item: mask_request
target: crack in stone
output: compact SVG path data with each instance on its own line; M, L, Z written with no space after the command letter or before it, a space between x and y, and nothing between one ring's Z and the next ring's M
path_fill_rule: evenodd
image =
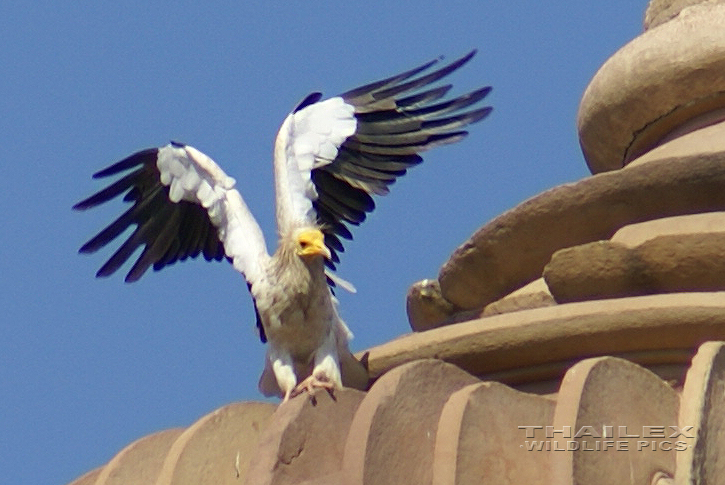
M697 98L686 103L677 105L665 113L650 121L632 133L631 140L625 149L621 161L621 169L631 161L658 146L663 139L677 128L690 121L707 113L725 107L725 91L719 91L709 95ZM647 132L663 120L669 118L675 113L688 110L692 110L689 116L685 116L681 122L662 130L663 132L653 138L649 144L637 147L637 142L641 140L641 136ZM704 107L698 110L697 107L702 105ZM705 125L696 129L702 128L709 125ZM716 101L721 98L720 102Z

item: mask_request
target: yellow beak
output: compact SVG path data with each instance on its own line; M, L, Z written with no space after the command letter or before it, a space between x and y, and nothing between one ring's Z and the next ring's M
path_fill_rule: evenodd
M324 242L324 235L319 229L309 229L300 232L297 236L298 244L298 255L305 257L318 256L322 256L328 259L331 259L331 254Z

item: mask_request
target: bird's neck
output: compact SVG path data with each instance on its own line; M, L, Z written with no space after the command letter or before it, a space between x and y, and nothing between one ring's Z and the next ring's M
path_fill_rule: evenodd
M322 257L315 257L307 258L299 256L292 245L280 243L273 257L274 265L273 273L275 278L279 283L290 284L289 282L294 282L307 287L320 281L326 284L326 280L324 277L324 261Z

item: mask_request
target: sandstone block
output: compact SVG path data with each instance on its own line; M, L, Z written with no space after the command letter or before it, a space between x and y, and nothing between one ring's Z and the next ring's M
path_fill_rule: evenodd
M600 241L558 251L544 270L544 277L555 298L559 303L670 292L717 291L725 290L725 232L663 235L647 241L634 248L628 248L620 244L607 241Z
M137 484L154 484L159 476L163 464L171 446L182 433L184 429L170 429L146 436L130 444L115 456L101 471L95 483L97 485L124 485L132 483Z
M542 397L519 392L496 382L484 382L467 386L452 394L443 408L438 426L433 464L433 485L464 484L478 485L483 483L545 485L549 484L550 467L548 453L529 451L525 431L519 427L535 424L545 426L552 425L555 401Z
M624 169L644 164L658 162L667 163L671 160L682 157L711 156L725 151L725 122L719 121L725 118L725 110L721 109L703 114L686 122L667 135L659 145L630 162ZM652 169L657 170L655 166L649 165Z
M487 380L494 380L515 385L558 378L571 365L583 355L631 354L631 360L649 365L679 365L679 373L685 368L700 343L709 340L725 340L725 292L666 294L565 304L493 316L407 335L368 350L370 377L375 378L405 363L420 359L435 358L452 363L471 374Z
M705 213L663 218L624 226L614 234L610 240L614 243L622 244L630 248L638 246L645 242L660 236L667 235L725 232L725 212L709 212Z
M544 270L544 278L556 301L560 303L622 297L656 293L655 288L650 288L643 262L636 257L634 252L622 245L605 241L599 241L557 251Z
M227 405L203 417L186 429L173 443L165 460L156 485L196 485L210 483L218 485L243 483L249 464L249 459L256 449L260 434L264 430L277 406L271 403L251 402L242 402Z
M345 388L334 393L334 399L326 392L320 391L315 394L313 400L305 395L294 398L278 407L269 424L260 437L258 447L251 460L245 483L250 485L297 484L309 480L313 483L324 483L324 477L340 472L344 447L351 421L365 393L353 389Z
M628 224L678 215L725 210L725 152L711 155L673 159L653 170L646 164L620 171L599 174L571 184L566 184L549 190L504 213L485 225L457 249L441 269L439 279L442 297L462 309L480 309L541 276L544 267L556 250L599 240L608 239L620 228Z
M677 466L676 475L677 483L718 483L725 475L725 411L725 342L708 342L701 346L687 374L681 400L682 403L678 423L681 430L691 426L689 433L677 438L686 443L690 446L677 454Z
M539 278L531 283L488 305L484 309L482 316L489 316L498 314L509 313L522 310L537 308L555 305L556 303L543 278Z
M670 476L674 476L676 452L669 439L670 426L676 426L679 401L677 393L653 373L628 361L611 357L584 360L571 368L562 381L549 440L564 451L552 452L552 483L560 484L615 485L626 483L650 483L655 472L663 472Z
M432 478L432 465L436 436L441 410L451 394L467 385L478 382L475 378L456 367L437 360L421 360L397 367L383 376L371 387L353 419L345 446L344 467L345 484L380 484L389 483L399 485L412 484L417 485L430 483Z

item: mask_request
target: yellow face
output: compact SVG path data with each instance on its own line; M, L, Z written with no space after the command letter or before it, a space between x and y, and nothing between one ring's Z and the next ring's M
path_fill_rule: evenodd
M307 229L297 233L297 255L304 257L322 256L328 259L331 258L331 254L324 242L324 235L319 229Z

